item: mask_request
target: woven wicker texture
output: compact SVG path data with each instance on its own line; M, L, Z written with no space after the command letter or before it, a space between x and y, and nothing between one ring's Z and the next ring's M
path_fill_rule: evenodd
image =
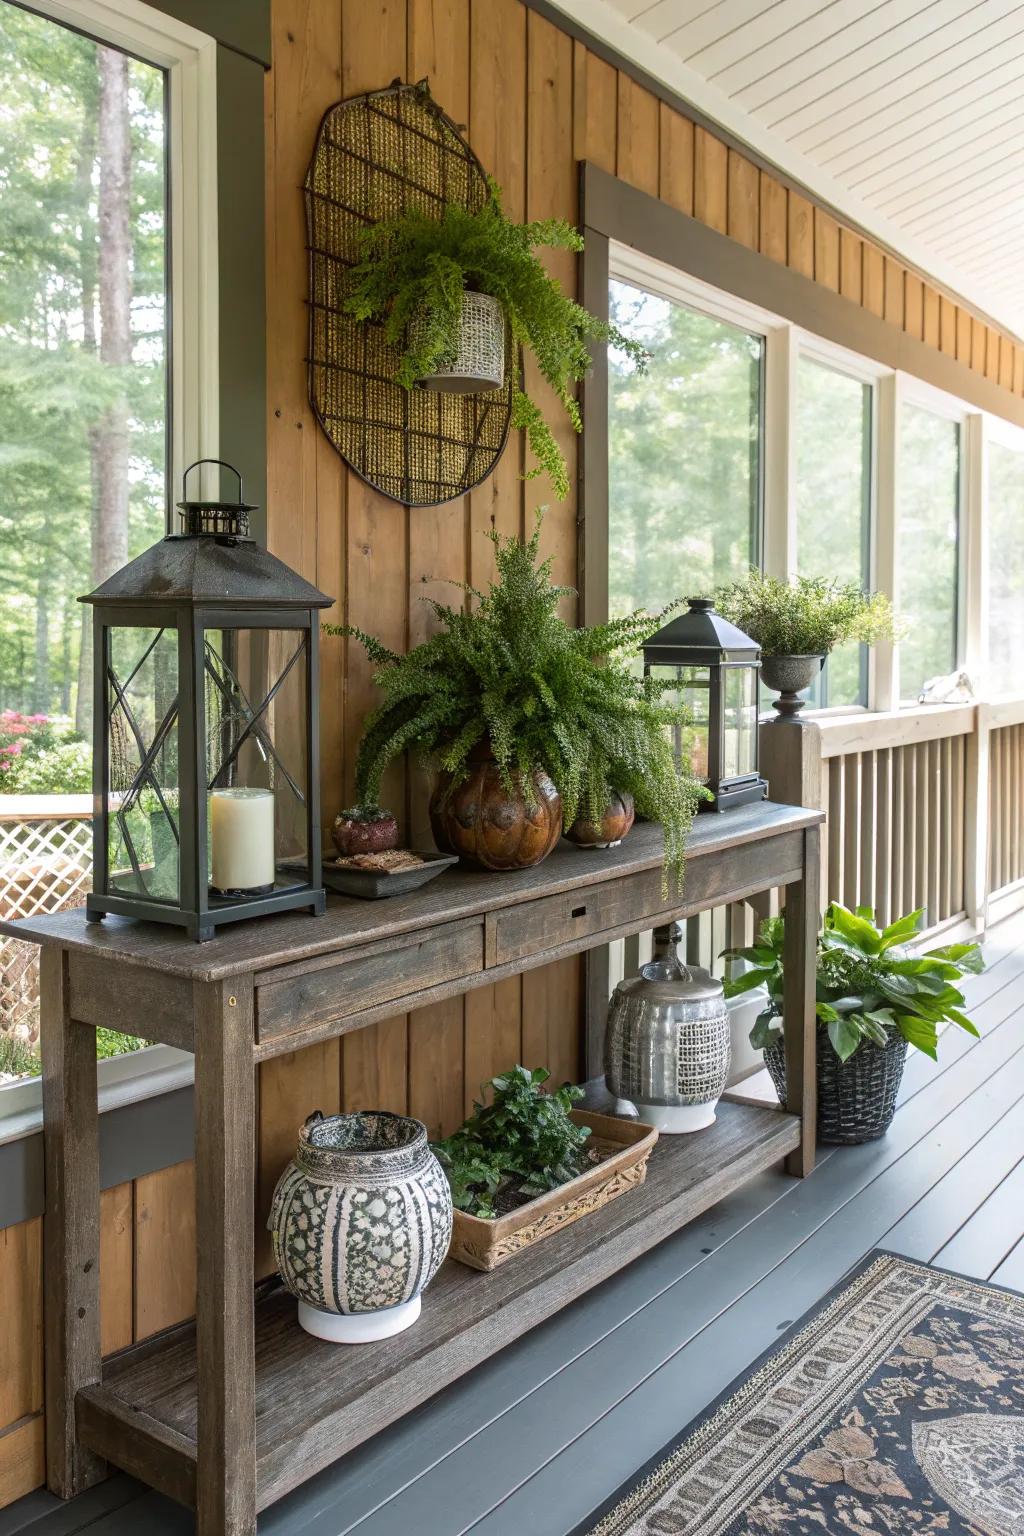
M504 386L484 394L455 394L403 388L394 382L399 358L378 324L357 322L342 312L345 274L358 255L357 236L366 225L415 209L439 216L449 202L480 208L487 197L486 174L462 137L422 86L398 85L339 103L328 111L320 126L305 185L310 275L309 389L311 402L324 433L351 467L380 492L408 506L434 505L464 494L493 471L507 440L512 400L511 345L506 346Z
M829 1043L819 1044L817 1075L818 1105L817 1139L823 1143L853 1145L875 1139L885 1134L893 1118L907 1052L907 1043L901 1034L893 1034L884 1049L864 1040L853 1056L843 1064ZM786 1103L785 1055L781 1045L764 1050L765 1061L782 1105Z

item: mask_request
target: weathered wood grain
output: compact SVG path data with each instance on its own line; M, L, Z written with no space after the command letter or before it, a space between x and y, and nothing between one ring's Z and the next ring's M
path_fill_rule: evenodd
M188 980L174 980L142 969L119 967L97 954L73 953L68 955L69 1012L72 1019L87 1025L104 1027L187 1050L192 1050L191 988Z
M195 1169L192 1161L185 1161L140 1177L135 1182L134 1217L134 1337L140 1340L194 1315L196 1295Z
M230 984L195 984L196 1049L196 1218L198 1234L196 1350L199 1372L196 1392L197 1418L193 1438L198 1446L197 1493L197 1536L255 1536L256 1467L255 1458L253 1271L254 1256L255 1110L255 1074L252 1056L253 1028L253 990L251 978L237 978Z
M815 983L817 938L820 919L819 877L820 861L820 827L814 826L804 830L805 854L803 879L787 889L783 964L786 978L785 1033L787 1109L802 1117L799 1147L787 1159L787 1171L801 1177L813 1170L817 1112Z
M132 1181L102 1190L101 1199L100 1266L101 1314L101 1349L104 1356L129 1345L134 1339L133 1301L134 1194Z
M83 1444L133 1476L188 1507L196 1507L196 1442L106 1390L102 1385L79 1391L76 1400L77 1432Z
M44 1224L45 1286L45 1401L48 1487L64 1499L89 1487L105 1475L105 1464L77 1442L73 1405L77 1391L101 1380L100 1256L100 1201L95 1030L71 1021L68 1008L67 954L59 948L46 948L40 959L40 993L46 1205Z

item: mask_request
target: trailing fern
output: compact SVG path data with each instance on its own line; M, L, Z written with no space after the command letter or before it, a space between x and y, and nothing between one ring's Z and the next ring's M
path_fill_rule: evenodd
M345 308L358 320L381 320L388 341L402 350L397 379L407 389L443 365L457 350L462 295L466 288L488 294L502 303L513 343L513 428L525 431L537 464L528 477L546 472L559 499L568 495L569 483L566 461L538 404L525 393L517 360L520 346L532 352L541 373L565 409L576 433L582 428L574 387L590 370L589 340L608 341L631 357L641 372L648 356L643 348L569 298L544 268L535 251L542 247L581 251L584 240L569 222L555 218L516 225L503 214L498 186L491 180L489 200L475 213L455 204L447 205L439 219L418 210L376 224L362 233L360 258L350 270Z
M431 601L439 632L402 657L361 631L347 626L324 625L326 632L356 637L377 665L376 680L383 700L367 719L357 758L356 789L360 801L376 802L386 765L409 750L452 774L452 789L466 777L471 753L478 744L489 742L506 788L533 802L533 772L544 768L561 794L566 828L580 815L599 821L611 790L632 793L639 814L664 825L666 870L681 880L685 838L703 788L674 759L668 727L687 723L686 712L661 701L665 683L635 675L626 662L661 625L669 609L654 615L640 612L588 629L571 628L557 615L558 602L574 590L551 584L550 561L538 558L542 515L538 512L536 528L528 542L491 533L498 576L486 594L459 583L473 606L456 608Z

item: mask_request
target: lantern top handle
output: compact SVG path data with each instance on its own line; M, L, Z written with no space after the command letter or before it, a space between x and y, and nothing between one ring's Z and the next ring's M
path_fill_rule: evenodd
M228 537L247 537L249 530L249 513L257 508L253 504L245 504L241 473L227 461L214 458L202 458L187 466L182 477L182 500L177 505L182 517L184 536L191 537L202 535ZM187 478L193 470L207 464L216 465L234 474L238 483L238 498L233 501L204 498L193 500L187 499Z

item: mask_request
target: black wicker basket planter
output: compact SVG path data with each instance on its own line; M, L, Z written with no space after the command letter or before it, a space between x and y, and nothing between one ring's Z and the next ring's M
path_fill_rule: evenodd
M842 1063L827 1040L819 1041L817 1069L818 1114L817 1119L817 1138L822 1143L853 1145L879 1138L887 1131L894 1115L908 1047L901 1034L893 1034L885 1048L864 1040L848 1062ZM781 1043L764 1050L765 1064L772 1078L781 1104L786 1105L785 1053Z

